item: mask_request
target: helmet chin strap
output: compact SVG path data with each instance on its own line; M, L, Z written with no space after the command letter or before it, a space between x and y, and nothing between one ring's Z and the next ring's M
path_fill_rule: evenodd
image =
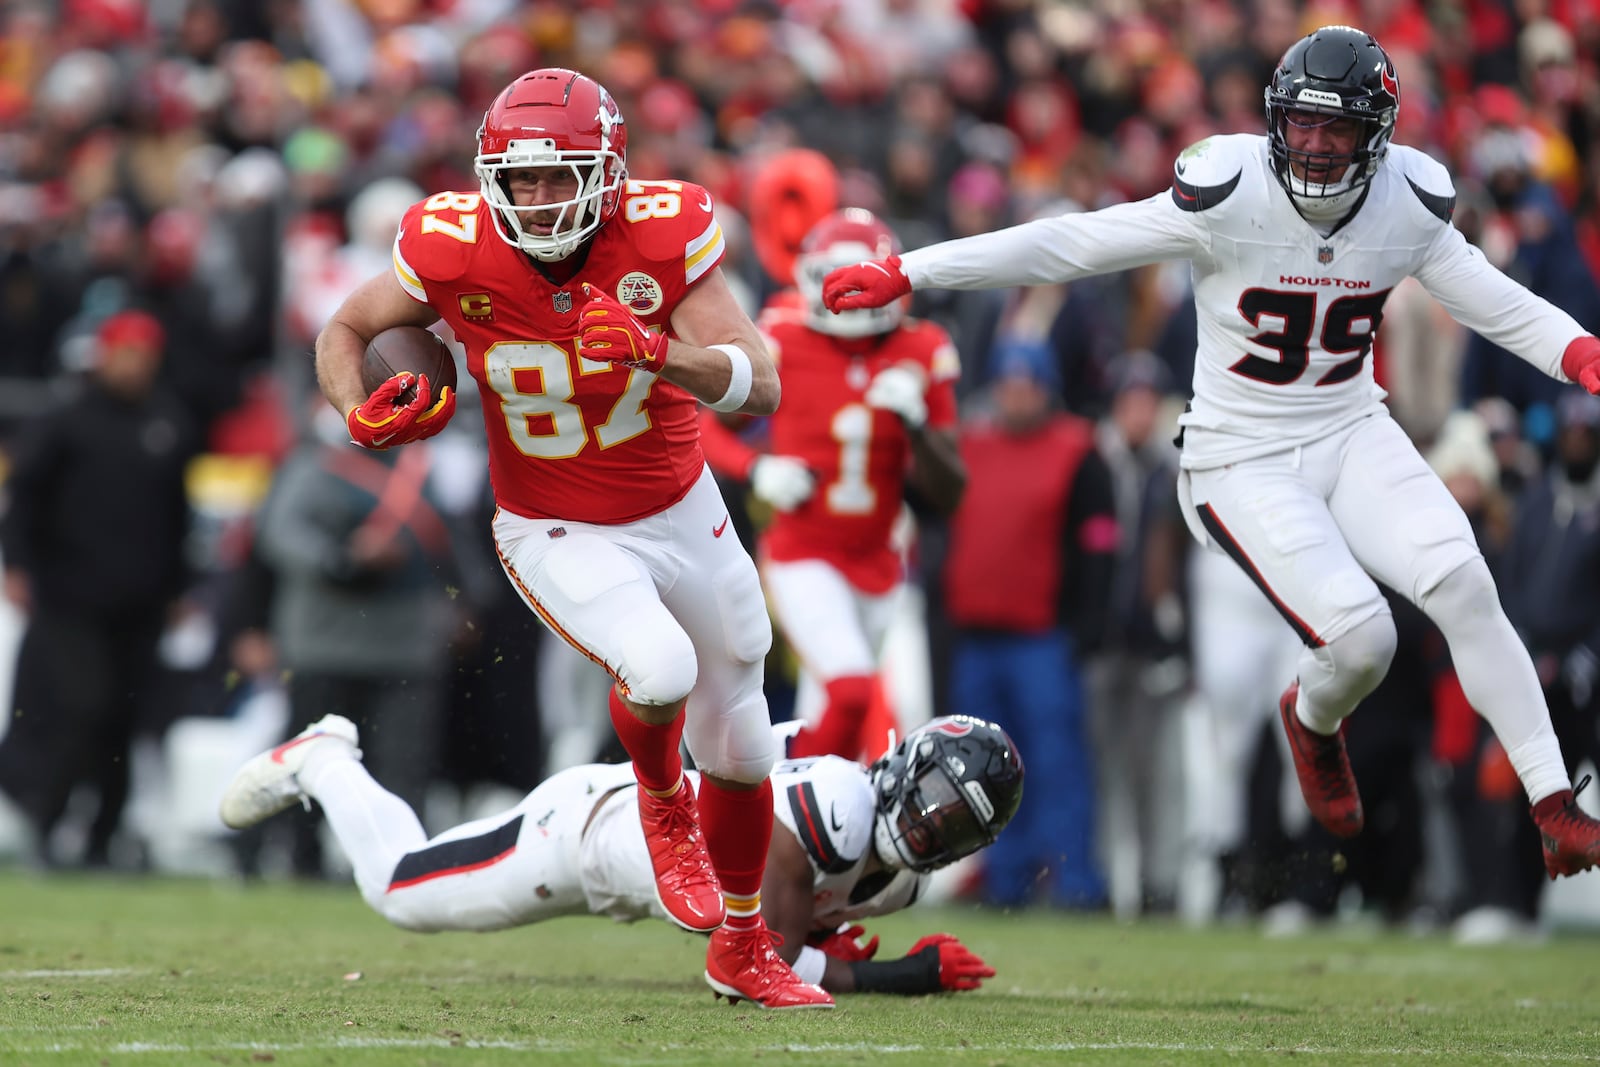
M1323 197L1303 197L1290 192L1290 199L1298 214L1323 236L1329 236L1359 207L1370 183L1348 189L1335 195Z
M877 813L874 818L873 849L880 864L885 868L892 871L906 869L907 865L893 844L892 834L882 813Z
M1329 196L1315 197L1297 194L1291 191L1291 197L1301 215L1309 219L1332 221L1344 216L1359 197L1363 187L1356 186ZM1291 190L1297 179L1290 182Z
M543 262L556 262L566 259L578 250L585 238L570 236L584 226L589 205L581 204L570 207L571 217L564 211L558 222L561 228L550 235L547 239L554 242L553 247L537 248L519 240L519 247L527 254ZM526 234L519 228L519 233Z

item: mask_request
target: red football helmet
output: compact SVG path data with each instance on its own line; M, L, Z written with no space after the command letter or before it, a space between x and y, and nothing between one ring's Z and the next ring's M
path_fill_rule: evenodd
M893 301L883 307L855 309L835 314L826 308L821 298L823 278L835 268L901 253L901 245L890 227L864 208L847 208L824 217L807 233L795 262L795 284L805 300L807 324L819 332L842 337L862 337L885 333L898 326L905 313L907 299Z
M543 262L565 259L617 212L626 178L626 126L617 104L605 89L589 77L564 68L544 68L525 73L504 89L486 112L478 134L478 151L473 164L485 198L496 207L495 229L502 239ZM578 179L578 192L571 200L529 207L513 205L504 180L505 171L536 167L567 167ZM533 212L560 211L550 234L530 232L523 220Z

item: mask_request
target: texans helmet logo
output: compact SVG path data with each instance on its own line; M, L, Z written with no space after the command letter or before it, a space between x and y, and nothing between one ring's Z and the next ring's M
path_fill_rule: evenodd
M1386 61L1380 72L1380 77L1383 88L1394 100L1398 107L1400 95L1397 77L1392 61Z

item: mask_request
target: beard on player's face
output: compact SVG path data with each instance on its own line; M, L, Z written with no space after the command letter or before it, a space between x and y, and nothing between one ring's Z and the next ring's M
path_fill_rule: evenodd
M588 205L573 203L584 191L593 166L553 165L538 167L522 167L504 172L498 179L506 199L512 207L523 232L543 237L554 236L580 227L587 221Z
M1345 162L1335 164L1333 160L1325 158L1314 158L1309 161L1296 158L1291 160L1290 165L1295 177L1309 185L1335 185L1341 181L1352 164Z

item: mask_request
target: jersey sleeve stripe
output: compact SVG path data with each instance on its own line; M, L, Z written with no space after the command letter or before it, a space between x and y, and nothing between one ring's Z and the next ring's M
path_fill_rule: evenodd
M1440 195L1427 192L1421 188L1407 176L1407 182L1413 192L1419 200L1434 216L1447 223L1452 219L1456 198L1452 195Z
M1172 200L1180 210L1187 212L1200 212L1215 206L1228 198L1239 184L1243 173L1242 170L1231 179L1218 185L1208 186L1193 185L1180 178L1175 178L1171 191Z
M827 835L813 785L809 781L789 785L787 793L798 837L811 858L825 873L841 873L852 865L843 859Z
M483 869L507 858L515 852L523 818L520 814L508 822L481 835L448 841L404 855L395 868L387 891L391 892L438 878Z
M703 233L688 244L685 257L686 283L691 284L700 278L720 261L726 246L720 226L714 219Z
M420 279L401 254L397 238L393 250L393 265L397 279L410 296L419 301L426 302L428 298L426 292Z

